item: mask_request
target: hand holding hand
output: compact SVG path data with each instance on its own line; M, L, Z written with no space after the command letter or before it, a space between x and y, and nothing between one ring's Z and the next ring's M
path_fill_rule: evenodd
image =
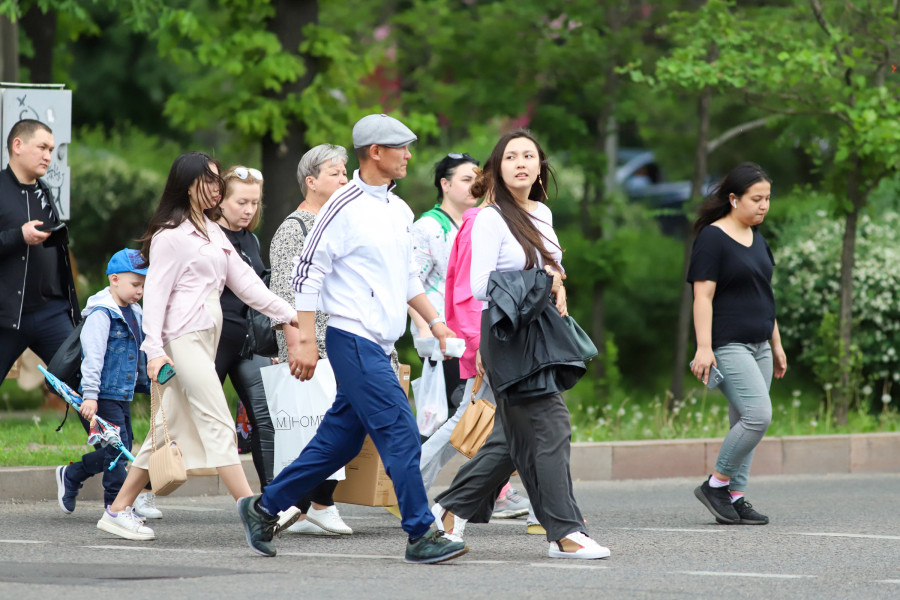
M307 381L313 378L317 363L319 359L318 348L314 340L304 341L301 340L295 347L289 347L289 368L292 375L302 381Z

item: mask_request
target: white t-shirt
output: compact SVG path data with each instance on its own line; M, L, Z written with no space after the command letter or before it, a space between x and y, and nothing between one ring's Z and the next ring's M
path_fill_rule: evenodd
M484 308L488 307L487 285L491 273L495 271L509 271L524 270L527 259L524 251L507 226L500 213L495 208L487 208L480 211L474 222L471 236L472 244L472 256L470 280L473 296L477 299L484 301ZM535 211L529 214L544 239L544 246L561 267L562 253L558 238L552 226L552 214L546 204L539 202ZM539 254L538 261L543 262Z

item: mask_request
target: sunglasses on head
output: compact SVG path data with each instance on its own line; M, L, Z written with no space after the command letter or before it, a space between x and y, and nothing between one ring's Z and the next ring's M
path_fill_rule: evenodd
M239 168L234 169L233 174L238 178L242 180L247 180L248 176L259 181L263 181L263 177L261 172L254 168L239 167Z
M455 160L466 160L472 162L479 166L480 162L467 153L462 153L452 152L447 154L447 158L448 157Z

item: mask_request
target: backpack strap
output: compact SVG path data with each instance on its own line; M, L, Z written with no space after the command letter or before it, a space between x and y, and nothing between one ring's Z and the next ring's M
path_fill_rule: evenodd
M303 232L304 238L306 238L308 234L308 230L306 225L302 219L296 216L290 216L286 218L292 220L293 220L298 222Z

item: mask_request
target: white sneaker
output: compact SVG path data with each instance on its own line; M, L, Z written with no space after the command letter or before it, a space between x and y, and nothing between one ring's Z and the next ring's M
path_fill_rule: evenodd
M287 532L303 535L324 536L338 537L341 535L325 530L306 519L298 520L298 521L286 529Z
M150 492L144 492L139 494L134 503L134 511L141 517L148 519L161 519L163 516L162 512L157 508L155 503L156 497L154 493Z
M350 527L346 525L340 516L336 506L333 505L321 510L310 507L306 514L306 520L307 520L325 530L336 534L345 535L350 535L354 532Z
M561 540L550 543L548 552L548 556L552 558L577 559L600 559L610 557L610 550L600 545L584 533L580 532L575 532L568 535Z
M156 538L154 531L144 525L144 521L136 515L132 507L129 506L114 516L106 509L103 515L97 524L97 528L123 538L138 541L152 540Z
M437 503L430 509L435 518L435 525L439 530L444 532L452 541L463 541L464 532L467 520L460 517L443 508L440 504Z
M273 531L273 535L277 535L294 525L302 515L300 509L295 506L292 506L287 509L278 513L278 520Z

